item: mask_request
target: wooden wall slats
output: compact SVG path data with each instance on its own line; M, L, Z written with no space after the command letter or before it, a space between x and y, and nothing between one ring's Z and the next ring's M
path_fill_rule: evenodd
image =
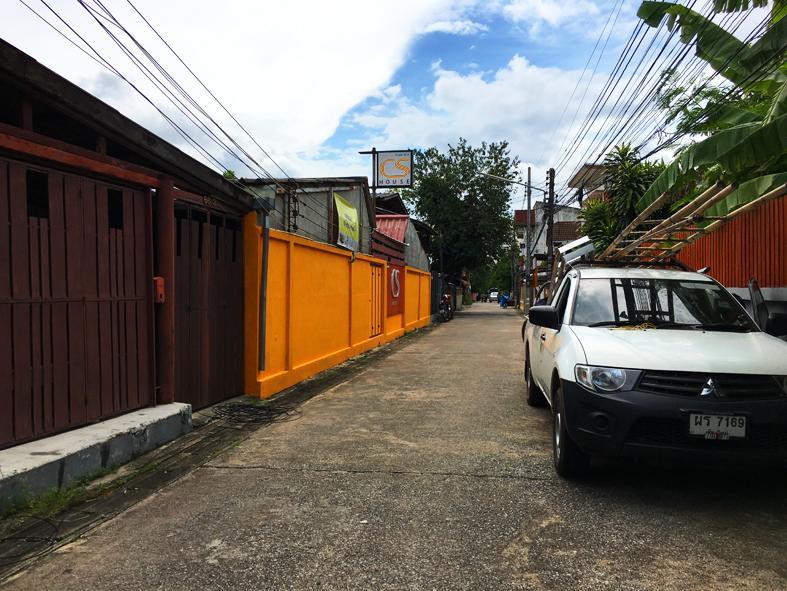
M787 210L787 197L781 197L737 218L713 233L684 248L679 254L678 259L694 268L711 267L710 274L727 287L745 288L752 277L757 278L761 287L787 288Z
M12 301L19 301L12 308L12 328L13 342L12 346L14 362L13 375L14 404L13 408L14 420L14 432L13 439L28 438L33 435L32 410L32 369L31 330L30 277L29 230L27 210L25 168L17 163L9 163L9 194L8 198L11 224L10 231L11 235Z
M243 293L242 287L243 268L239 221L179 201L176 219L176 241L180 239L180 253L176 260L176 335L178 346L176 400L189 403L196 409L238 394L242 392L243 334Z
M10 207L8 193L8 166L7 162L0 160L0 446L5 446L13 440L14 415L13 361L12 345L13 341L12 314L12 306L9 302L11 294L11 255L10 244L11 240L10 223Z
M11 290L11 255L10 208L8 192L8 166L7 162L0 160L0 261L4 262L0 266L0 300L6 300L10 298Z
M149 404L153 393L152 271L150 193L115 187L122 192L122 227L110 228L107 185L87 178L35 167L36 172L47 174L48 189L46 207L28 206L28 165L0 158L0 448L106 418Z
M67 278L69 297L73 299L80 294L86 299L84 305L74 302L69 303L68 320L69 344L68 350L70 395L69 402L72 423L76 424L98 420L101 415L101 370L99 350L99 305L98 301L96 207L95 184L88 180L67 177L65 185L65 205L67 214L68 272Z

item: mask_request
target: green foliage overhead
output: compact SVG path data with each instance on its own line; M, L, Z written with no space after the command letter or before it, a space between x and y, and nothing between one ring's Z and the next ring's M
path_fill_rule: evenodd
M637 211L642 211L662 194L671 190L687 177L693 174L697 171L715 164L721 155L727 152L741 141L753 133L759 128L759 124L755 122L742 125L721 131L700 142L691 145L686 148L669 164L644 193L637 203Z
M642 211L664 192L676 193L678 188L688 185L700 190L718 180L737 183L738 187L729 197L715 208L716 216L727 207L738 207L762 194L755 194L756 190L767 191L771 180L784 171L787 158L787 64L785 57L787 22L784 0L776 0L772 5L771 26L755 43L747 44L695 12L675 3L644 1L637 14L650 26L658 26L666 17L669 30L679 27L683 43L696 42L696 53L733 84L706 88L693 94L686 88L667 88L659 97L660 104L667 112L668 121L677 121L678 131L691 134L710 133L709 137L684 148L648 189L636 205L637 211ZM716 2L716 8L725 11L737 11L767 4L759 1L727 0Z
M766 175L748 180L742 183L729 195L723 200L709 209L706 214L710 216L723 216L771 191L776 188L787 183L787 172Z
M771 107L772 97L761 92L749 91L734 96L731 92L733 87L729 85L718 86L709 84L708 80L703 81L695 88L678 85L675 81L677 73L674 69L664 74L664 85L658 90L657 102L661 109L666 112L666 123L675 123L677 132L684 135L706 134L739 125L763 120Z
M415 153L415 183L413 188L403 192L403 196L418 217L434 228L437 234L432 242L430 254L437 269L442 261L443 271L457 275L466 270L471 272L492 266L501 258L513 235L513 222L510 212L511 184L479 174L485 172L506 178L519 180L518 158L511 156L507 142L485 143L473 148L465 139L461 138L444 153L434 147Z
M669 2L657 2L646 0L640 5L637 15L652 27L658 27L666 17L669 31L679 27L681 42L688 44L694 42L696 47L696 55L704 60L720 74L740 87L767 92L773 92L787 80L787 76L779 70L780 62L773 59L784 51L784 40L787 36L787 19L780 18L753 44L747 44L700 14L680 4Z

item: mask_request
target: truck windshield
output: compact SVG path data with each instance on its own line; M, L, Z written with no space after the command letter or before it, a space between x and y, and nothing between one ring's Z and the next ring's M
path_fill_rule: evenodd
M714 330L734 332L747 332L758 330L743 309L730 294L713 282L688 280L636 279L613 278L607 279L586 278L580 280L572 324L584 326L617 326L651 324L656 328L682 330Z

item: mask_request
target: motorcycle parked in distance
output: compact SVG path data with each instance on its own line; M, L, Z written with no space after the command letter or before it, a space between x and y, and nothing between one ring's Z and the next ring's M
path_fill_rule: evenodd
M439 306L439 312L440 320L444 322L450 321L453 318L454 312L453 306L451 302L451 297L447 294L442 294Z

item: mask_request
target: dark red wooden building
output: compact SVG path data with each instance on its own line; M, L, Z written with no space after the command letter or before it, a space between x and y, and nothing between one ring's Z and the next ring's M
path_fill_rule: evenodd
M0 448L105 419L147 405L180 401L200 407L242 392L243 294L241 217L253 209L252 198L242 189L0 39Z

